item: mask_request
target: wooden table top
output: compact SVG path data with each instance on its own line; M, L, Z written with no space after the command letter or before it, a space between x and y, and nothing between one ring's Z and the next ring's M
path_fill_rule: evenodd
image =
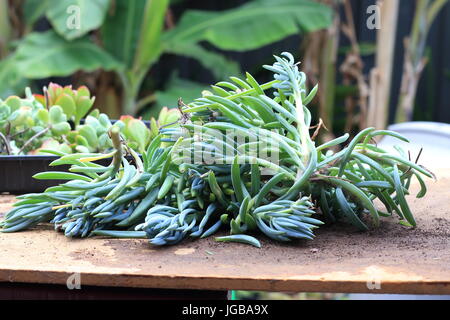
M281 244L263 239L261 249L240 244L218 243L212 239L190 240L171 247L153 247L145 240L93 238L81 240L67 238L53 231L51 226L41 226L30 231L10 234L0 234L0 282L15 282L65 284L68 278L76 272L80 275L81 285L218 290L242 289L251 290L306 292L346 292L436 294L450 294L450 169L436 171L438 182L428 180L429 192L424 199L411 199L411 206L418 223L417 229L410 229L399 225L397 218L383 218L381 228L364 233L358 232L347 226L337 225L319 228L315 241L302 241L291 244ZM8 210L14 200L13 196L2 195L0 199L0 215ZM419 189L414 183L413 192Z

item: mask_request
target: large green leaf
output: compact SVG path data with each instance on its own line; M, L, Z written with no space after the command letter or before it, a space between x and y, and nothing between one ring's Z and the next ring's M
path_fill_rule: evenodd
M8 96L13 94L14 89L21 79L17 66L15 62L11 56L0 61L0 99L4 99Z
M79 39L69 42L60 37L52 31L42 33L31 33L21 41L16 51L11 58L17 73L26 78L33 79L44 78L54 76L68 76L79 70L88 71L93 71L98 69L111 70L118 70L122 68L121 64L102 49L87 39ZM3 71L4 70L0 70L0 75Z
M161 107L176 108L178 99L181 98L185 103L189 103L200 96L202 91L208 88L208 86L203 84L179 78L177 75L173 75L169 81L164 91L158 91L155 93L156 99L155 106L150 109L149 108L149 112L145 113L146 118L152 116L158 117L157 116Z
M177 26L165 34L165 39L170 47L177 43L195 43L205 40L222 49L240 51L255 49L282 39L299 31L310 32L328 27L332 20L332 10L326 6L312 1L302 0L256 0L244 5L230 10L218 12L211 12L191 10L184 14Z
M235 62L226 58L222 55L218 53L206 50L198 44L184 43L174 43L166 47L166 52L167 52L196 59L206 68L210 70L217 79L227 78L230 76L238 76L241 72L239 65Z
M49 6L49 0L26 0L23 5L23 9L24 19L25 23L30 30L34 24L40 17L44 16L46 11Z
M66 39L71 40L81 37L90 31L96 29L101 26L108 10L110 1L108 0L59 0L57 1L52 1L46 11L46 16L50 21L56 32Z
M120 0L116 0L113 9L106 19L101 29L102 38L105 49L117 59L128 67L132 66L140 33L140 28L142 23L143 13L145 8L146 2L141 0L137 1Z
M168 0L147 0L146 6L140 31L140 36L134 64L134 70L135 72L139 71L145 74L148 67L158 59L162 51L161 40L161 35L164 25L164 20L169 2Z

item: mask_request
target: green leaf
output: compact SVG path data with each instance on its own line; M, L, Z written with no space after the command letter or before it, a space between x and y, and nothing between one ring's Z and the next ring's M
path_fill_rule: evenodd
M52 106L49 111L49 119L52 124L57 124L63 122L65 122L67 119L66 115L63 113L63 109L59 106L55 105L56 106Z
M36 21L44 15L46 11L49 6L49 1L47 0L26 0L23 5L23 9L24 19L27 26L31 29Z
M362 190L355 186L351 183L336 177L324 177L323 180L327 181L335 186L343 188L349 194L350 194L359 200L359 201L364 208L368 209L372 216L374 222L376 226L379 226L379 217L378 212L374 206L372 201Z
M58 136L65 135L69 132L71 128L69 123L65 122L62 122L52 126L51 131L52 132L54 136Z
M191 43L170 43L165 49L166 52L191 58L198 60L201 65L211 71L214 76L219 79L226 78L230 76L238 76L241 72L239 65L235 62L216 52L209 51L205 49L199 45Z
M231 167L231 175L233 187L237 198L238 202L242 203L245 197L249 196L249 194L242 180L241 179L240 166L237 154L234 158L234 159L233 163Z
M251 236L245 235L229 235L231 236L227 236L217 237L216 236L215 241L222 242L235 242L247 244L254 246L261 249L261 245L259 241L255 238Z
M83 36L90 31L96 29L101 26L108 10L110 1L108 0L60 0L56 1L53 1L46 11L46 16L58 34L68 40L72 40Z
M403 215L408 222L410 224L415 227L416 226L416 222L407 202L405 198L405 195L402 187L403 187L400 177L399 171L397 166L395 163L393 172L393 176L395 183L396 197L398 204L399 204L402 211Z
M85 176L77 174L64 172L57 172L47 171L49 172L45 172L39 173L34 175L33 178L40 180L81 180L89 182L93 179L91 179Z
M19 84L22 80L18 67L13 56L10 56L0 61L0 98L6 98L12 94L18 94L19 90Z
M150 138L150 131L142 121L129 116L122 116L120 120L125 124L122 130L123 133L127 139L127 140L136 142L138 146L138 151L142 153L146 151L145 150Z
M340 208L344 216L348 219L350 223L362 231L367 231L368 227L362 222L353 210L350 205L346 199L341 187L340 187L336 189L335 195Z
M111 14L109 13L101 29L101 34L104 46L107 51L126 66L131 67L133 63L139 37L140 33L140 29L142 22L143 14L146 3L146 1L116 1Z
M55 105L57 105L61 106L65 114L66 114L68 118L70 118L74 115L76 110L76 106L74 100L67 94L61 94L61 96L55 101Z
M72 74L77 71L81 70L89 72L99 69L110 70L118 70L122 68L121 64L102 49L91 42L87 39L80 39L70 42L68 42L51 31L43 33L32 33L22 40L12 58L20 75L26 78L33 79L45 78L55 76L67 76Z
M156 97L156 107L150 109L152 116L158 116L159 111L162 107L166 106L170 108L176 107L176 103L180 97L186 104L191 102L199 96L203 90L207 89L207 86L202 84L187 80L179 78L176 75L171 77L164 91L158 91L155 93Z
M332 20L332 12L329 7L312 1L302 0L256 0L237 8L218 12L211 12L191 10L186 12L182 17L176 28L166 33L165 40L171 45L175 43L196 43L202 41L207 41L219 48L227 50L244 51L258 48L282 39L286 37L301 32L311 32L328 27Z
M95 130L92 126L88 125L83 125L78 128L78 130L80 135L84 137L87 141L89 145L89 147L94 148L94 149L98 147L98 139L97 134Z
M144 13L142 24L140 28L140 34L134 65L134 71L145 72L148 67L158 59L162 51L161 40L161 36L164 25L164 21L169 1L167 0L160 0L156 1L152 0L147 0Z
M77 99L76 113L75 116L75 123L78 124L82 118L86 115L92 106L94 102L94 99L90 99L89 97L83 96Z

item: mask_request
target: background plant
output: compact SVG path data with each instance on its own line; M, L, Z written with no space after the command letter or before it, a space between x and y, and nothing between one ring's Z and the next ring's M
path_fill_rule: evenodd
M397 108L396 117L397 122L411 121L413 119L414 105L420 78L428 60L425 55L426 45L430 29L440 12L448 2L448 0L416 0L416 10L410 36L404 39L405 53L402 81L399 100Z
M88 114L96 99L90 95L90 91L84 86L74 90L69 86L64 87L51 83L48 88L44 87L44 95L33 95L30 89L26 89L26 98L11 96L4 101L0 100L0 153L11 155L30 154L41 154L42 150L51 150L65 153L80 152L105 152L113 147L108 136L108 130L112 125L108 116L95 109ZM123 116L116 122L128 144L131 148L140 152L145 152L146 148L150 142L158 133L158 128L176 121L180 115L177 109L170 110L163 108L157 119L152 118L150 127L140 120L129 116Z
M186 56L196 59L217 77L239 73L239 66L215 51L205 49L199 42L207 42L220 49L242 51L255 49L301 31L308 32L326 27L330 23L331 13L327 7L305 0L283 0L279 1L255 0L236 8L220 12L213 12L190 10L184 13L176 25L170 19L171 13L168 0L155 1L95 0L73 0L55 1L27 0L22 2L24 21L23 36L15 44L16 48L0 65L0 81L3 90L16 84L23 78L30 79L38 79L53 76L68 76L79 70L90 72L97 70L113 71L119 81L122 90L120 104L111 90L96 94L107 101L112 111L116 105L122 106L116 114L127 114L134 115L144 106L158 98L152 92L140 95L142 84L152 66L166 53ZM81 26L80 30L69 30L66 23L67 19L66 9L71 5L78 5L83 8ZM54 29L44 32L31 32L36 21L43 16L48 19ZM99 76L100 88L107 82L114 82L111 77Z
M302 50L295 55L304 63L304 70L313 84L320 79L322 85L312 110L313 114L319 114L330 131L321 133L321 138L326 140L345 132L364 128L364 123L381 128L394 121L397 104L396 92L400 92L400 82L404 82L403 89L408 88L407 100L402 98L402 104L412 106L417 91L416 107L408 111L417 120L430 120L441 121L448 118L445 106L445 94L448 80L444 56L446 31L444 17L448 8L445 1L427 1L427 14L420 1L393 1L316 0L326 6L328 22L321 27L311 24L309 29L301 25L292 28L285 26L286 36L279 34L278 25L283 20L273 13L267 20L267 12L273 12L273 7L253 4L252 0L239 7L242 1L196 3L188 1L171 1L166 7L162 32L157 45L161 44L162 51L156 50L154 62L149 65L142 81L137 81L135 63L144 15L145 1L128 8L128 1L99 1L92 15L86 16L90 21L77 32L66 30L62 20L56 23L55 13L51 14L47 4L52 1L22 0L2 2L4 18L0 27L0 54L3 58L0 71L1 86L8 91L2 97L21 92L23 88L36 82L26 83L29 75L32 79L54 75L70 75L71 83L88 85L98 98L96 104L113 119L125 113L122 109L126 95L122 94L125 82L141 82L134 105L144 117L157 114L158 109L181 96L188 102L206 87L204 83L232 74L237 74L243 66L252 72L258 80L266 80L262 71L254 66L272 51L278 53L281 49L295 51L301 41ZM38 38L20 54L16 54L24 39L46 28L46 20L58 36L48 44L63 38L63 43L83 43L83 49L92 49L92 56L99 58L88 65L71 61L69 70L33 70L35 63L25 63L44 47ZM194 16L198 10L184 10L193 6L209 9L221 10L220 15L227 13L231 17L224 26L214 22L220 14L216 11L200 11L212 19L210 27L226 35L227 42L214 32L210 39L180 36L177 43L169 43L169 34L176 30L185 17ZM264 39L249 52L245 46L248 40L237 36L243 28L239 27L240 12L250 13L245 35L257 39L258 28L252 27L259 24L275 35ZM388 17L381 31L367 29L366 22L370 15L366 11L370 4L383 4L381 14ZM425 62L427 79L420 82L420 73L412 72L418 65L416 61ZM413 47L408 48L406 56L402 54L404 36L412 39ZM410 30L409 17L417 14L423 17L416 18ZM19 61L24 63L20 74L16 67ZM298 18L304 24L310 24L299 13ZM303 6L296 1L295 8L302 12ZM230 37L234 47L219 44L229 42ZM116 38L108 36L109 31L114 31ZM19 58L12 64L12 56ZM118 46L113 41L126 43ZM301 36L287 36L297 34L300 29ZM60 54L68 53L62 47ZM102 50L97 50L88 44L96 46ZM279 6L288 6L287 1ZM207 68L198 67L198 62ZM127 27L119 30L118 25ZM98 60L105 61L103 66Z

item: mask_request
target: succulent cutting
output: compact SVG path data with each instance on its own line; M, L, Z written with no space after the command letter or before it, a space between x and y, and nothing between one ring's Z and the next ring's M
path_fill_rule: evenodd
M348 134L323 144L316 144L317 129L312 132L312 116L307 106L317 91L317 86L309 91L306 87L306 75L300 71L291 54L283 53L274 64L265 68L274 73L274 80L261 85L248 73L245 80L234 77L213 86L198 99L188 104L178 101L182 116L178 121L161 126L158 134L150 138L149 144L141 158L121 137L120 125L112 126L108 131L114 148L112 152L104 154L86 152L74 154L54 151L60 157L53 165L71 164L70 172L44 172L35 176L39 179L61 179L69 181L48 189L44 193L23 195L1 223L2 232L13 232L31 227L41 222L50 222L69 237L105 236L148 238L153 245L175 244L186 238L209 237L221 229L229 233L215 240L241 242L260 247L258 232L277 241L314 238L314 230L324 223L345 222L362 231L379 225L381 216L397 216L402 225L413 227L417 224L406 200L412 178L417 178L422 188L416 197L423 197L427 190L422 176L434 178L430 171L409 159L404 150L397 148L399 154L393 154L378 147L373 141L377 136L388 135L407 141L402 135L385 130L365 129L348 142ZM110 166L98 165L96 160L112 157ZM383 211L373 204L378 200L385 206ZM130 164L125 154L130 154L133 160ZM332 150L345 144L338 153Z

